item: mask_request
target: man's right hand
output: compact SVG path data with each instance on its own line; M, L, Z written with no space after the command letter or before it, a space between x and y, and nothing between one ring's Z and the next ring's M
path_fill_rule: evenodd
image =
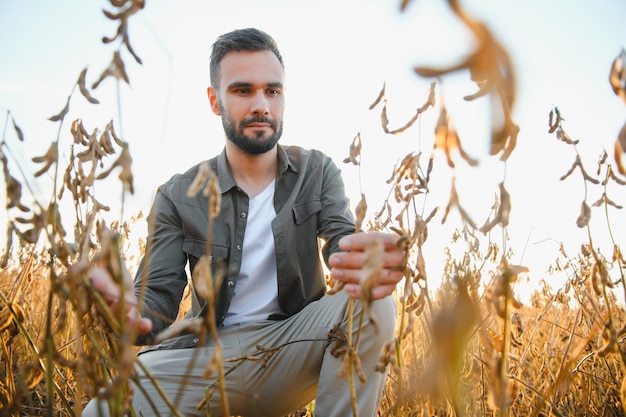
M122 304L121 300L121 289L119 285L115 283L109 272L104 268L100 266L93 266L88 269L87 274L95 289L99 291L114 315L118 317L123 304L126 311L126 321L125 325L131 328L136 328L138 335L144 335L150 332L152 328L152 323L150 319L141 317L138 307L137 299L134 293L134 289L132 279L128 271L124 267L124 285L125 289L123 294L124 300Z

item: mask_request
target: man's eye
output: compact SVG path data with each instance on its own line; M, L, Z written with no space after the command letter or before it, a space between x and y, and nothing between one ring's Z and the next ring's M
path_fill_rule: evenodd
M268 88L267 93L271 95L276 95L280 94L280 90L278 89L269 89Z
M235 91L235 92L242 95L249 94L250 90L251 89L245 88L240 88Z

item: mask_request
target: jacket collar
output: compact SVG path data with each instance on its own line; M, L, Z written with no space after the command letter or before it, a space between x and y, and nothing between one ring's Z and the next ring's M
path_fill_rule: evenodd
M232 189L238 187L232 175L226 153L226 148L224 148L217 158L216 167L216 172L220 189L224 193ZM277 182L281 178L286 171L290 169L294 172L299 172L299 167L290 159L288 151L290 146L282 146L278 144L277 146L278 166Z

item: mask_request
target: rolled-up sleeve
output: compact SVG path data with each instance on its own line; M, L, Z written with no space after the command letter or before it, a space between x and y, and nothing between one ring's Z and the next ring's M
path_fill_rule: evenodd
M328 258L333 253L339 251L338 243L340 238L355 231L354 217L350 209L350 203L345 193L345 186L339 169L331 159L327 157L323 166L322 187L321 197L322 199L322 210L319 217L319 230L318 235L325 241L322 252L325 261L328 265Z
M179 214L174 203L159 189L156 195L155 200L148 218L149 226L152 230L147 246L145 255L141 261L135 279L135 292L143 307L143 316L151 319L153 323L152 331L141 343L149 340L161 331L166 328L175 320L183 293L188 281L185 266L188 258L183 250L183 228Z

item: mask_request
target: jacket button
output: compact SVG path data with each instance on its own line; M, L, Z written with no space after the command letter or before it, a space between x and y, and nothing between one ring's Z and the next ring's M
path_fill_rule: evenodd
M228 287L232 287L230 288L234 287L235 283L235 282L231 280L227 282Z
M240 217L245 219L247 215L246 212L241 212L240 215Z
M199 342L199 338L194 338L193 343L196 344Z

